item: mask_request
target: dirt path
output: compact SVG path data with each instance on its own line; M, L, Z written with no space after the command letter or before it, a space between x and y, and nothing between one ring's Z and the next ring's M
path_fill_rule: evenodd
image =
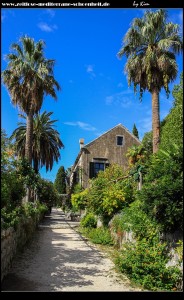
M43 222L39 227L32 242L25 248L24 252L18 255L14 262L10 272L3 281L1 291L42 291L46 292L69 291L137 291L131 287L127 279L121 279L114 270L114 265L110 259L87 241L78 233L76 232L75 227L79 223L68 221L62 211L58 209L53 209L52 214L46 217Z

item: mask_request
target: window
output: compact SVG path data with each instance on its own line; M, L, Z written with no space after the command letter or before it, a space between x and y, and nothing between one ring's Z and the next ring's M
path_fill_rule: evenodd
M90 162L90 167L89 178L91 178L96 177L99 171L104 171L107 166L108 168L109 164L110 163L102 162Z
M94 166L94 176L96 177L99 171L104 171L105 167L105 164L103 163L96 163L95 161Z
M122 146L123 144L123 136L117 136L117 144L118 146Z

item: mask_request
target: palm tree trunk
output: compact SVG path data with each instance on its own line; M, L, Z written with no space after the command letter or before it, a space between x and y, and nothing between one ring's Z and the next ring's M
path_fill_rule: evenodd
M33 128L33 113L31 112L30 111L27 115L27 120L26 135L26 139L25 152L25 156L30 164L31 166L32 160L32 144Z
M156 153L158 151L160 140L160 118L159 101L159 94L158 89L155 88L152 92L152 122L153 140L153 153Z
M27 114L27 118L26 135L25 153L25 157L28 161L31 167L32 161L32 145L33 127L33 114L34 113L30 112ZM29 202L31 197L31 189L28 187L27 186L26 193L25 202Z

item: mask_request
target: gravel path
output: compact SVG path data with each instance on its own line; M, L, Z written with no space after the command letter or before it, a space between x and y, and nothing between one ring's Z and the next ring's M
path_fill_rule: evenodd
M90 243L76 232L75 228L79 223L68 221L63 213L60 209L53 209L52 214L46 217L39 227L35 234L34 238L30 244L26 247L23 253L19 254L13 262L12 268L3 281L1 291L41 291L46 292L69 291L141 291L130 286L129 281L123 276L118 275L114 270L114 265L110 259L95 246Z

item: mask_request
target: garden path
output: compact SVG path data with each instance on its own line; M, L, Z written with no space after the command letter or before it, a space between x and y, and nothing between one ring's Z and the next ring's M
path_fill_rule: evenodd
M9 274L4 278L1 289L3 291L31 291L56 292L73 291L77 292L84 291L120 291L124 292L133 291L139 291L131 286L127 278L119 275L115 272L113 263L106 253L100 251L98 247L92 244L83 237L76 231L76 227L80 223L69 221L60 209L53 208L51 215L45 217L43 221L39 226L32 241L26 247L23 252L18 254L14 260Z

